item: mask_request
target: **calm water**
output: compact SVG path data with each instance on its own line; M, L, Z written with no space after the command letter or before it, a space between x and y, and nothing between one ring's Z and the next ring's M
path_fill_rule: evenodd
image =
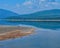
M60 22L6 22L2 21L4 22L0 22L1 26L2 24L5 25L26 25L28 27L27 25L29 25L37 27L38 28L34 31L35 33L28 36L23 37L19 38L13 39L2 41L0 41L0 48L60 48Z
M29 25L34 26L39 28L43 28L52 29L56 29L60 28L60 22L12 22L4 21L0 21L0 25Z

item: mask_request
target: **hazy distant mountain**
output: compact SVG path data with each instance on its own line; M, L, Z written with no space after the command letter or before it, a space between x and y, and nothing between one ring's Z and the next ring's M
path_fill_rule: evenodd
M26 15L19 15L26 18L59 18L60 16L60 10L58 9L52 9L54 10L49 10L41 11L34 13Z
M11 18L16 18L14 19L18 18L16 19L21 18L60 18L60 9L52 9L54 10L49 10L41 11L30 14L21 15L16 17L17 16L8 17Z
M47 10L43 11L36 12L31 14L19 15L10 11L6 10L4 10L0 9L0 18L5 18L3 17L7 18L11 18L9 19L13 18L17 19L24 18L60 18L60 9Z
M5 18L11 16L18 16L18 14L11 11L6 10L4 9L0 9L0 18Z

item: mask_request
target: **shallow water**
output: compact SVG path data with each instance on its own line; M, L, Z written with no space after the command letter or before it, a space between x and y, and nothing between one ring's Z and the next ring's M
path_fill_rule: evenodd
M28 36L23 37L19 38L13 39L2 41L0 41L0 48L60 48L60 31L56 30L44 29L40 29L38 30L39 29L35 30L35 33Z
M60 22L19 22L15 23L15 22L11 24L9 23L11 22L6 23L12 25L17 25L31 27L32 26L32 27L37 29L34 31L35 33L30 35L19 38L6 40L0 41L0 48L60 48ZM31 26L29 26L30 24Z

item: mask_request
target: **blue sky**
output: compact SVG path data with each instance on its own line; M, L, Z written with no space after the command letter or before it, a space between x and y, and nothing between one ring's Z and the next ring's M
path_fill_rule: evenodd
M24 14L31 13L44 10L55 9L60 9L60 0L0 0L0 9L5 9L15 12L19 14Z

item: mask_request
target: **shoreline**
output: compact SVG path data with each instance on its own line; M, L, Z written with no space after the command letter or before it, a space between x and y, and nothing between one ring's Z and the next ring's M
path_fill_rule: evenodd
M6 27L5 28L4 27L1 27L4 28L2 31L4 30L4 32L3 33L0 33L0 40L7 40L7 39L19 38L20 37L26 36L32 34L34 32L35 29L34 28L29 28L29 27L19 27L17 26L17 28L13 27L10 28L10 31L8 27L7 28L8 31L6 31ZM13 30L11 30L11 28L13 28ZM19 28L20 28L20 29ZM5 32L6 31L6 32Z

